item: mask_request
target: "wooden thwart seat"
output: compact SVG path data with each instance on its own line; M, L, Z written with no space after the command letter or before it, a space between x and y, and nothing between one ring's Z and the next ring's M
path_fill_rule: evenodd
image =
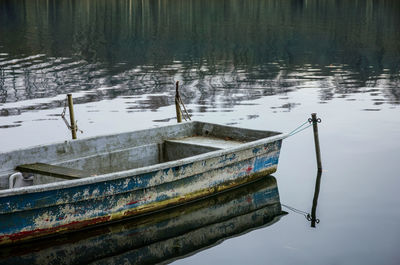
M188 137L177 139L170 139L166 141L171 142L184 144L188 144L207 147L212 149L215 150L221 149L225 149L238 146L244 143L241 141L236 140L228 138L220 138L208 136L190 136L192 137Z
M60 166L53 165L42 163L35 163L33 164L26 164L17 166L16 169L17 170L24 173L35 173L43 175L61 178L66 179L78 179L91 176L94 175L90 173L82 170L73 169Z

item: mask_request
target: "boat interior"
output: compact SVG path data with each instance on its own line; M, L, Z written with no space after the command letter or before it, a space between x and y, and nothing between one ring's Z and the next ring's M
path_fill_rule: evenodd
M36 185L79 178L87 177L149 166L157 164L181 159L217 150L234 147L244 143L273 136L280 133L269 131L258 131L219 125L199 122L190 122L138 131L71 141L19 150L0 154L0 161L3 165L0 172L0 189L6 189L24 186Z

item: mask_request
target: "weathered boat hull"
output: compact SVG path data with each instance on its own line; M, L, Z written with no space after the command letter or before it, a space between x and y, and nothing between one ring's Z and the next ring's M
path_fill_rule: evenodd
M55 238L7 248L0 249L0 264L58 264L122 264L127 261L131 264L145 264L169 261L201 250L217 244L230 237L271 224L278 220L282 214L278 190L275 178L271 176L266 176L257 181L203 200L157 213L88 230L83 233L75 233Z
M19 242L52 234L76 230L89 226L155 211L163 208L188 202L223 191L253 180L263 175L276 172L281 144L283 136L279 136L253 141L237 147L205 153L196 156L163 163L153 166L103 175L77 180L61 182L16 189L12 191L0 191L0 244L7 244Z

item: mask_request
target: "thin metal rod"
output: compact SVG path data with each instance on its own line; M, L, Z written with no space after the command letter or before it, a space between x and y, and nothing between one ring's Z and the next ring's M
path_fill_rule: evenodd
M322 171L322 167L321 158L319 141L318 130L318 122L320 122L320 119L317 118L317 114L316 113L312 113L311 116L312 116L313 130L314 134L314 138L316 154L317 163L318 167L318 171Z
M71 94L67 94L68 102L69 111L70 121L71 125L72 139L77 139L76 131L76 125L74 116L73 103L72 95Z
M180 123L182 122L182 114L180 106L179 97L180 99L179 90L179 81L177 81L176 83L176 87L175 104L176 108L177 122Z

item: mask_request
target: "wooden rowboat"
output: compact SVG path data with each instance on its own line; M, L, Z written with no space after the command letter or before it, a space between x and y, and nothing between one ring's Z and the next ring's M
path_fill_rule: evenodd
M257 229L274 224L286 213L282 211L281 207L276 179L272 176L265 176L258 180L242 186L201 200L176 207L167 211L162 211L136 218L132 218L104 226L88 229L84 233L80 231L42 240L0 248L0 264L7 265L27 264L34 265L38 264L56 265L79 264L142 264L169 263L176 259L190 255L218 244L227 239Z
M0 153L0 240L0 244L10 244L57 233L61 233L116 220L135 215L143 214L195 200L235 187L276 171L282 141L287 135L276 132L251 130L200 122L189 122L179 124L132 132L57 143L4 153ZM17 183L32 186L10 188Z

